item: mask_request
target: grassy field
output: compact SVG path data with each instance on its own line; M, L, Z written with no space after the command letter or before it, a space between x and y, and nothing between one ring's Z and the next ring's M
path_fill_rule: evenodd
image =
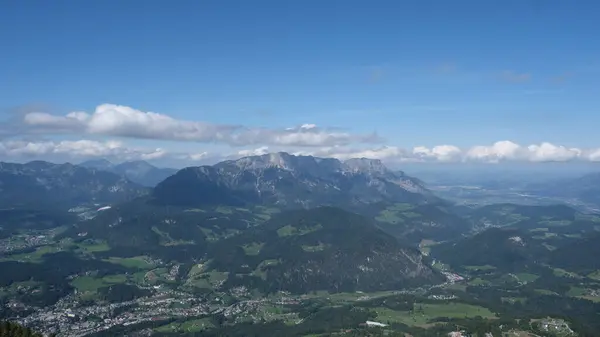
M383 323L394 322L414 326L427 327L436 322L436 318L440 318L444 317L451 318L472 318L478 316L489 319L496 318L495 314L490 311L486 308L462 303L453 303L431 304L415 304L413 312L401 311L395 311L388 308L376 308L374 309L377 314L376 320Z
M380 212L379 216L376 217L376 221L377 220L381 222L385 222L393 224L402 223L404 222L404 219L398 216L396 212L396 211L386 209Z
M162 326L155 329L156 332L167 333L172 333L183 332L188 333L201 332L201 331L213 328L214 326L209 318L196 318L180 323L177 322Z
M100 288L106 286L102 279L88 276L81 276L74 279L71 283L71 285L81 292L96 292Z
M255 276L259 277L266 281L267 276L265 270L264 272L263 268L269 265L275 265L280 263L279 261L274 259L269 259L271 260L263 260L256 268L251 274Z
M228 278L228 272L210 271L205 273L203 272L199 272L199 269L196 270L191 270L185 283L185 285L193 287L202 288L212 288L218 283ZM192 269L197 267L195 265Z
M556 276L562 277L577 278L579 279L582 278L581 276L575 273L567 271L563 269L557 268L553 268L553 274Z
M107 243L103 242L99 242L95 243L81 243L77 244L77 248L81 251L85 253L90 253L106 251L110 250L110 246Z
M113 275L108 275L101 278L97 277L87 276L80 276L76 278L71 281L71 285L75 287L78 291L83 292L96 292L98 288L109 286L113 284L117 284L126 283L129 279L128 275L120 274L115 274Z
M115 257L111 257L105 260L105 261L121 265L129 268L146 269L152 269L155 265L148 261L148 257L144 256L136 256L138 257L123 258Z
M141 271L133 274L131 274L129 278L131 282L136 283L134 284L142 285L146 283L145 278L146 273L145 271Z
M468 281L468 284L472 286L481 286L488 285L492 284L489 281L481 279L482 278L475 278L475 279Z
M436 260L436 263L431 266L437 270L442 271L450 270L450 266L441 262L442 261Z
M310 233L322 229L322 225L318 225L308 228L301 228L299 229L295 227L289 225L285 225L287 226L282 227L277 230L277 233L279 237L283 237L295 235L302 235Z
M102 278L102 280L104 283L111 284L123 283L127 282L128 278L127 275L120 274L116 274L114 275L108 275Z
M473 271L486 271L495 270L496 268L496 267L489 265L482 265L480 266L463 266L465 269Z
M586 290L585 288L577 287L573 287L573 285L567 293L568 296L576 297L583 296L586 294Z
M162 231L155 226L153 226L151 230L160 236L160 245L167 246L172 246L188 244L193 244L194 242L193 241L177 240L173 239L168 233Z
M587 275L587 277L595 280L600 280L600 270L598 270L594 272Z
M534 289L535 292L542 295L553 295L557 296L558 294L555 292L545 289Z
M254 242L251 244L247 244L242 247L243 248L246 255L258 255L260 251L264 245L264 243L258 243Z
M42 246L37 248L34 252L28 253L10 255L5 258L0 259L6 261L10 260L24 262L39 263L43 261L43 255L51 253L55 253L63 250L64 248L60 246L50 245Z
M520 280L518 281L526 283L533 282L539 278L537 275L528 273L518 273L514 275Z
M496 316L489 309L479 306L461 303L453 303L429 304L417 304L414 310L418 312L419 306L421 306L424 314L430 317L438 317L459 318L480 316L484 318L495 318Z

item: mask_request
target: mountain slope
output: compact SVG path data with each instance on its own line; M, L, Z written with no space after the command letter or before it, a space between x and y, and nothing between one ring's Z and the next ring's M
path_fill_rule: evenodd
M81 163L79 166L112 172L121 175L134 182L143 186L152 187L156 186L160 182L177 172L177 169L167 168L159 168L141 160L135 161L124 162L120 164L113 164L104 158L99 160L92 160Z
M296 156L285 153L272 153L267 155L247 157L219 163L213 166L189 167L180 171L157 185L153 194L157 203L164 204L194 206L207 203L218 204L241 204L258 202L283 206L292 206L313 207L323 205L357 205L385 201L418 203L436 199L419 181L402 173L389 170L378 160L354 159L344 162L330 158L320 158L309 156Z
M458 238L472 231L472 224L467 220L454 213L453 208L440 203L424 204L396 203L392 204L386 203L379 203L352 208L356 212L375 219L383 230L402 240L416 245L423 240L445 241Z
M525 268L529 265L536 263L538 259L548 254L548 250L542 243L533 239L529 233L513 228L491 228L473 236L454 242L445 243L431 247L431 256L439 259L455 268L463 268L469 266L491 266L499 270L509 272Z
M565 269L579 272L586 275L594 272L600 270L600 259L597 258L600 256L600 233L596 232L589 235L581 239L564 246L552 252L550 256L550 260L553 265L559 266Z
M126 162L116 165L112 168L113 172L118 173L126 177L130 180L144 186L153 187L168 177L176 173L179 170L170 168L158 168L144 161L133 161L129 162Z
M105 159L98 159L94 160L91 160L85 161L77 165L84 167L92 169L103 170L110 171L114 166L114 164L109 161Z
M362 216L333 207L321 207L316 209L288 211L275 216L266 223L238 235L217 243L208 253L211 259L208 269L229 273L229 277L224 286L250 285L266 292L284 290L299 293L316 290L343 291L399 289L404 286L428 284L442 281L441 277L426 264L417 250L403 246L394 238L376 227L368 220Z
M4 207L15 207L33 205L37 208L56 205L72 207L82 203L109 203L127 200L146 193L146 189L123 178L113 173L68 164L56 164L40 161L35 161L24 164L6 163L0 163L0 204Z

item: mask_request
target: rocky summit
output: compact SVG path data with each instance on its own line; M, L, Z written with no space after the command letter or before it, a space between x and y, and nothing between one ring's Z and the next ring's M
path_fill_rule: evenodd
M354 205L379 202L383 201L424 203L435 199L420 181L406 175L402 172L390 170L379 161L361 158L342 161L331 158L322 158L310 156L297 156L282 152L225 161L212 166L189 167L181 170L156 186L153 195L156 201L161 204L175 204L189 206L205 204L236 204L259 203L273 204L281 206L293 206L312 207L322 205Z

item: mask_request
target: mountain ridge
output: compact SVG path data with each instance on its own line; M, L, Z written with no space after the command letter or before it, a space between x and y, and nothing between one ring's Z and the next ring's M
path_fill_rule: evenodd
M0 203L5 206L14 207L33 204L46 205L76 206L81 203L109 203L123 201L145 194L146 189L116 174L102 170L90 169L69 163L55 164L43 161L32 161L24 164L0 162Z
M98 159L96 160L90 160L80 163L79 166L107 171L121 175L135 183L148 187L153 187L171 175L177 172L177 169L171 168L159 168L143 160L128 161L117 164L115 164L105 159Z
M342 162L338 159L307 156L297 156L281 152L224 161L211 166L188 167L167 178L156 186L153 192L156 202L160 204L179 204L190 206L207 203L241 204L258 202L286 206L313 207L323 205L346 205L370 203L386 200L397 202L425 202L436 199L430 191L417 179L407 176L401 171L393 171L384 166L381 161L362 158ZM203 189L210 191L213 197L210 201Z
M366 290L388 290L417 283L422 284L442 282L444 278L425 263L424 258L418 250L400 243L397 239L381 230L371 221L361 215L334 207L325 206L316 208L285 211L275 216L265 223L241 234L222 241L216 244L209 253L212 258L209 269L249 275L244 277L230 277L224 285L232 287L245 284L257 284L264 292L272 292L281 289L298 293L326 289L333 292ZM253 247L257 251L250 252L242 247Z

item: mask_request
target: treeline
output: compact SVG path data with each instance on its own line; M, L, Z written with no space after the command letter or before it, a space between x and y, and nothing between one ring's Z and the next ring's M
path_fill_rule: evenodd
M153 293L151 290L143 289L138 288L136 285L124 284L115 284L113 285L99 288L98 291L100 298L105 301L112 303L117 303L129 301L134 300L134 299L151 295Z
M77 221L76 214L67 212L52 210L41 210L38 208L16 208L14 209L4 209L0 210L0 239L8 238L9 237L25 230L45 230L54 228L65 225L70 225Z
M565 290L564 284L560 285L556 279L553 287L552 276L547 278L541 277L536 281L521 287L507 287L503 289L495 287L467 286L466 292L455 292L461 302L486 307L500 316L509 320L519 320L528 321L535 318L546 317L562 318L569 322L572 329L576 331L580 336L598 336L600 332L600 322L597 318L597 314L600 310L600 304L587 300L567 296L547 295L539 293L536 289L545 289L541 286L547 286L557 290ZM517 300L511 303L505 300L507 298L523 298L524 300Z
M192 333L185 331L179 331L171 333L155 333L154 336L192 336L215 337L268 337L317 335L333 332L338 332L343 329L357 329L361 323L375 318L375 313L359 308L354 308L349 307L323 308L312 308L300 309L300 316L303 321L299 324L289 325L279 321L253 323L253 322L236 323L232 320L230 321L222 315L214 315L210 317L215 328L197 333ZM391 337L395 337L395 335L387 335Z
M0 273L0 287L6 287L16 282L31 281L35 281L43 283L39 292L22 294L19 299L27 304L39 306L53 305L57 300L71 292L73 289L67 278L68 276L81 273L88 271L97 271L99 277L111 274L121 274L135 270L119 265L99 260L84 260L77 257L72 252L59 252L44 255L44 259L42 263L33 263L10 261L6 261L0 262L0 270L5 271Z
M16 323L11 322L7 321L0 321L0 337L43 337L43 335L35 332L32 329L24 327Z

